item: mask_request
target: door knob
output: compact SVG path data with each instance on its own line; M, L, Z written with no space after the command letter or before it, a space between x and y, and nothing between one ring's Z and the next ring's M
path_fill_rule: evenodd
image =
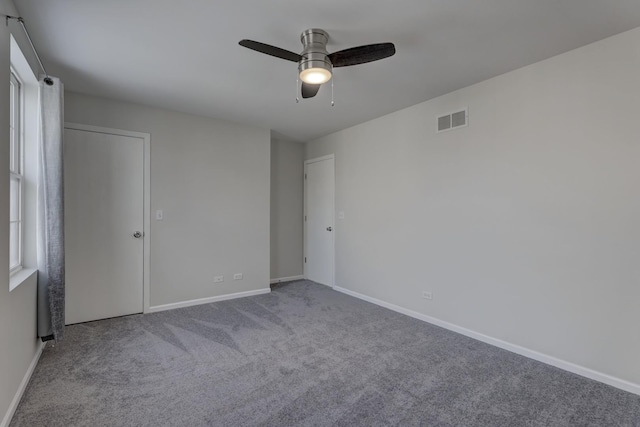
M139 231L135 231L133 234L133 237L137 238L141 238L143 235L144 234Z
M332 227L330 226L325 229L330 232L332 231Z

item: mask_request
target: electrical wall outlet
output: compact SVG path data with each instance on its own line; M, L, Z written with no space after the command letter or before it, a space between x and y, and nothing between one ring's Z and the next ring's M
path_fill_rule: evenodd
M243 274L241 273L237 273L233 275L233 280L242 280L243 278Z
M213 280L215 284L216 283L219 283L224 281L224 276L214 276Z
M432 292L428 291L423 291L422 293L422 297L425 299L431 300L433 299L433 295Z

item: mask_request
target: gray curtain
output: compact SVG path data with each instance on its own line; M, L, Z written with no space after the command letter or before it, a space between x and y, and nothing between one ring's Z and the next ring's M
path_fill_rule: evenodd
M39 95L40 115L38 194L38 210L37 214L38 230L38 249L37 253L38 275L38 335L44 340L52 339L59 340L63 339L65 322L65 277L64 232L63 135L64 130L63 107L63 86L58 78L51 78L54 85L47 85L41 77Z

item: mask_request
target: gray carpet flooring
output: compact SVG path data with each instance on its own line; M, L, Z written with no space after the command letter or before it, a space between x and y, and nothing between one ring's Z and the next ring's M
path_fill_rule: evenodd
M379 307L305 280L278 286L269 294L163 312L98 321L67 327L65 341L46 348L10 426L370 426L387 425L410 426L640 426L640 397L563 371Z

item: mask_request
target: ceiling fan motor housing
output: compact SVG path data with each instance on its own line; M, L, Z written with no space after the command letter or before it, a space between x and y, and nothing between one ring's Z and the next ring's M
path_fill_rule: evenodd
M301 35L301 41L304 48L301 54L302 58L299 63L299 72L313 68L320 68L332 72L332 65L328 58L328 52L326 48L326 45L329 39L328 33L320 29L307 29Z

